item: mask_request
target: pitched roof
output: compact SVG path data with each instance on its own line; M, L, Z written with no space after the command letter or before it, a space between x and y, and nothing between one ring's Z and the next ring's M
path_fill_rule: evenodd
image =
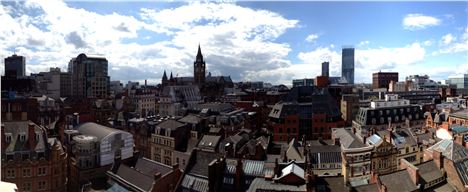
M46 142L43 137L44 133L43 129L31 121L11 121L9 122L2 122L2 127L7 135L11 135L11 141L7 144L7 148L5 149L4 153L12 153L22 151L42 151L46 150ZM34 124L34 132L42 134L36 142L31 147L28 141L29 137L29 124ZM24 141L21 141L20 136L24 134L25 138Z
M203 149L213 150L214 151L218 145L221 139L221 136L213 135L204 135L201 139L199 143L198 144L198 148Z
M255 178L250 185L249 189L247 190L248 192L267 191L307 191L306 184L300 185L290 185L279 183L273 182L269 180L265 180L264 178Z
M184 123L181 123L175 120L171 119L167 120L166 120L158 124L157 123L157 127L159 127L165 129L176 130L176 129L185 125Z
M421 178L427 183L433 181L442 177L444 177L443 174L434 162L435 161L428 161L415 166L418 168Z
M178 120L180 122L193 124L197 124L201 122L200 121L203 119L195 115L191 114L188 115Z
M353 148L357 148L366 147L367 145L363 143L358 139L356 135L353 134L350 130L344 129L335 129L334 133L336 137L340 139L341 146L346 149Z
M286 155L288 159L296 160L299 161L303 160L304 156L303 155L300 151L300 148L302 148L295 138L294 138L289 142L287 152L286 150Z
M291 174L293 174L305 180L305 171L293 161L289 163L289 165L282 169L281 174L282 172L281 176L278 177L278 179L282 179L281 178Z
M414 191L418 190L418 187L413 183L409 174L407 170L403 170L385 175L378 176L383 185L387 186L387 192L393 192L410 191Z
M193 152L195 156L194 160L193 165L189 170L188 173L194 175L202 176L208 178L208 166L212 161L221 157L222 157L222 155L218 153L209 152L198 150Z
M440 141L427 149L428 151L432 151L435 150L442 153L442 155L449 159L453 161L453 162L464 161L468 159L468 149L456 143L452 140L445 139Z

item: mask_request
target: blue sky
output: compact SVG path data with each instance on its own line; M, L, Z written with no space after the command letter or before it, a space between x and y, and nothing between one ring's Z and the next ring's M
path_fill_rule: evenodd
M341 76L341 46L350 44L356 48L356 82L371 83L371 73L379 71L400 71L400 81L410 74L427 74L437 81L468 72L468 2L273 2L201 3L170 2L97 2L27 1L23 2L1 2L0 21L10 27L0 29L0 56L5 57L15 52L27 56L27 72L47 71L49 67L60 67L65 70L69 60L82 52L103 54L108 58L111 80L144 81L159 83L163 70L171 71L177 76L187 76L193 73L192 65L198 44L200 42L210 72L215 75L230 75L235 81L258 80L275 83L291 84L293 78L311 78L320 74L320 62L331 61L331 76Z

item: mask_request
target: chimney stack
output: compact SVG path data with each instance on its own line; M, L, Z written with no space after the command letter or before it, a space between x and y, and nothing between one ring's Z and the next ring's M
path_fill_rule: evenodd
M175 163L172 167L173 170L179 169L179 164L177 163Z
M409 162L404 159L401 159L400 164L400 168L406 168L406 170L410 176L411 179L414 185L418 185L419 183L420 178L419 169L415 166Z
M443 155L442 156L441 152L434 150L433 151L433 155L432 153L433 159L436 165L439 169L443 169L444 162Z
M2 123L1 125L1 147L2 151L4 151L6 147L6 140L5 127Z
M119 167L121 162L121 158L118 156L114 156L114 160L111 170L113 173L117 173Z
M28 141L31 148L34 148L35 147L35 143L38 141L36 141L35 124L31 122L29 122L28 125Z
M154 175L154 179L155 181L161 178L161 173L160 172L156 172Z
M245 181L245 175L244 175L242 159L240 157L237 161L235 176L235 183L234 188L235 186L235 191L244 191Z

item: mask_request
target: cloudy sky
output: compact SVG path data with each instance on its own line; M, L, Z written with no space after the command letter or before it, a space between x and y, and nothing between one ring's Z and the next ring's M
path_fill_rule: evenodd
M199 43L207 63L207 70L214 75L230 75L234 81L261 81L288 84L295 78L311 78L320 74L320 66L323 61L330 61L331 76L341 76L341 47L351 45L355 47L355 83L371 82L371 73L379 71L398 71L402 80L409 74L427 74L437 81L468 72L468 2L258 2L212 3L162 2L135 2L41 1L15 1L2 1L0 5L0 57L4 58L15 53L27 56L27 74L46 71L51 67L59 67L66 71L69 60L82 52L106 55L109 62L109 74L112 80L131 81L142 81L147 78L150 83L159 83L164 69L179 76L188 76L193 74L193 64Z

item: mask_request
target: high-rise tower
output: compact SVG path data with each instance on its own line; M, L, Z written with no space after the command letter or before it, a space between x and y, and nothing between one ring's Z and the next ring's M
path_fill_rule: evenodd
M194 63L194 83L198 85L202 85L205 81L205 71L206 67L205 62L203 59L203 54L202 56L200 45L198 47L198 51L195 62Z
M342 77L346 79L349 84L354 84L354 48L351 48L347 47L349 48L343 48L342 51Z

